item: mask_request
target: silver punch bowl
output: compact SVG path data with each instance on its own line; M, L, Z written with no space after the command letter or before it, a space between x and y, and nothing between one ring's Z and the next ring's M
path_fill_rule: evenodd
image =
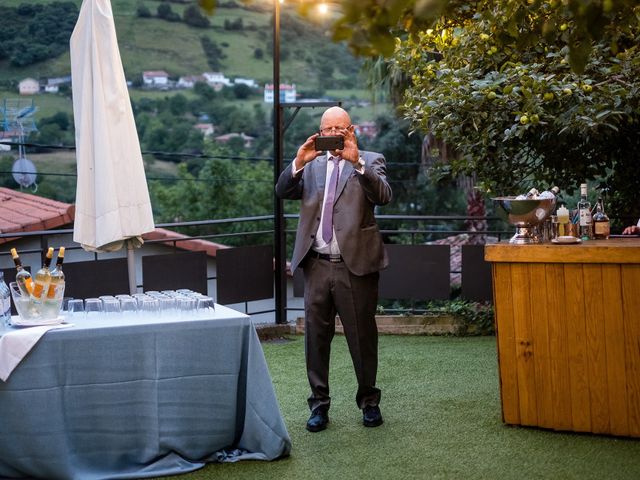
M496 207L498 215L510 224L516 226L516 234L510 239L509 243L520 244L539 243L539 239L535 232L535 227L543 222L549 217L555 206L556 198L534 199L527 199L519 200L514 197L497 197L492 199Z

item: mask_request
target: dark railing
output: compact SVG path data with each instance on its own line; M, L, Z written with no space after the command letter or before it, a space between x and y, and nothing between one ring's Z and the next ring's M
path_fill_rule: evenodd
M451 215L377 215L385 241L390 244L398 244L421 245L442 238L462 234L477 236L493 237L500 241L508 238L514 233L514 229L497 217L475 217ZM264 245L273 239L273 216L267 215L213 220L203 220L183 222L161 223L155 226L175 231L199 229L200 233L182 238L163 238L145 241L145 245L161 244L170 245L177 249L180 242L198 239L212 241L223 244L228 243L239 243L245 246ZM58 235L72 236L73 229L63 229L23 232L0 233L0 239L11 239L35 237L40 239L40 248L24 248L20 254L32 254L46 251L51 237ZM292 249L298 215L288 213L285 217L285 230L284 234L289 259ZM207 229L217 229L234 224L246 224L247 228L241 231L207 233ZM488 229L483 231L470 231L463 227L470 222L476 224L484 221ZM71 241L66 247L68 251L79 250L81 246ZM295 311L300 310L299 306L287 305L286 311ZM0 256L5 257L9 255L8 247L0 250ZM217 275L208 276L207 280L218 280ZM94 253L94 260L99 260L102 254ZM267 310L253 313L270 313L276 310ZM251 230L249 225L261 227L257 230ZM451 274L462 273L451 269Z

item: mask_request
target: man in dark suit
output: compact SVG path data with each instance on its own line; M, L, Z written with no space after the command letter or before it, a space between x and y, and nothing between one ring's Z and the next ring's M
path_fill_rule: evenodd
M292 271L299 266L303 269L305 281L305 351L307 371L311 392L308 402L311 412L306 428L314 433L327 427L330 402L328 379L331 341L334 335L336 313L340 316L358 381L356 401L363 414L363 425L373 427L383 424L379 406L381 392L376 386L378 343L375 315L377 305L379 270L387 266L388 259L374 215L374 206L387 204L391 200L392 192L386 177L386 162L381 154L359 151L353 125L347 112L340 107L331 107L322 115L320 133L312 134L299 149L294 160L281 174L276 186L276 193L280 198L301 200L300 216L291 266ZM315 141L319 135L344 137L344 148L327 152L317 151Z

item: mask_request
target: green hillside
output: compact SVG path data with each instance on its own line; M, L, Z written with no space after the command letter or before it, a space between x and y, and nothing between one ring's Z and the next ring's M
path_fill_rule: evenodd
M220 48L224 55L219 71L232 78L237 76L253 78L262 84L271 80L273 71L271 47L272 37L271 2L256 1L246 6L231 8L223 6L234 3L224 2L209 19L211 25L206 28L190 27L182 21L171 22L157 18L158 0L111 0L122 59L127 79L135 79L145 70L165 70L172 76L195 75L214 70L208 63L201 44L201 37L206 36ZM298 84L298 90L316 90L324 83L328 87L332 81L347 79L353 83L357 82L357 68L359 61L351 56L345 46L333 44L324 34L325 29L315 26L283 9L281 44L281 80ZM69 53L25 67L14 67L6 60L0 61L0 83L14 88L19 80L25 77L43 78L70 74ZM40 4L54 3L55 0L3 0L2 7L16 7L25 3ZM197 1L184 0L185 3L169 3L171 10L182 18L183 10ZM153 18L140 18L136 12L143 5L151 14ZM225 24L242 21L242 30L225 29ZM82 0L70 0L79 7ZM257 58L256 50L261 50L262 58Z

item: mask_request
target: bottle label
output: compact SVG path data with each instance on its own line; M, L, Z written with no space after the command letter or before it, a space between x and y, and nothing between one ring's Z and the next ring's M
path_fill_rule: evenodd
M28 277L25 281L25 286L28 293L31 294L33 291L33 281L31 277Z
M63 295L65 286L64 282L62 282L55 284L51 283L48 288L47 293L47 299L58 299L62 297Z
M37 298L35 299L40 299L42 296L44 288L44 285L40 283L35 283L33 290L33 297Z
M592 221L591 213L589 209L580 209L579 214L579 224L582 226L591 225Z

